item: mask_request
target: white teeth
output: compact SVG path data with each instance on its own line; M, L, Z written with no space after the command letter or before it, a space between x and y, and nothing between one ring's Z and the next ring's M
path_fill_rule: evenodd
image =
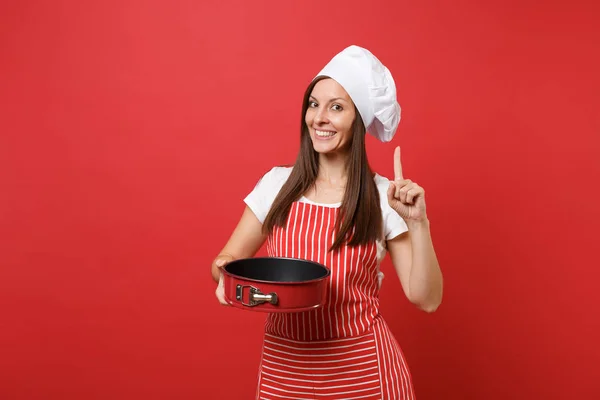
M334 133L336 132L331 132L315 130L317 136L322 137L330 137L336 134Z

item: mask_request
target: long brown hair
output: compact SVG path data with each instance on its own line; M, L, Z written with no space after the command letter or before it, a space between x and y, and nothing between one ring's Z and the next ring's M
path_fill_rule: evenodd
M350 155L346 165L347 173L347 184L335 227L335 240L329 251L339 250L342 245L356 246L378 240L382 234L382 220L379 194L374 179L374 175L368 163L365 144L365 127L359 112L355 109L356 118L353 123L350 147ZM314 149L305 120L305 116L309 103L309 99L315 84L319 81L329 77L321 76L312 81L305 92L302 105L301 124L300 150L290 176L277 195L263 224L263 231L270 234L275 226L285 227L290 209L293 202L299 200L315 183L318 173L318 154Z

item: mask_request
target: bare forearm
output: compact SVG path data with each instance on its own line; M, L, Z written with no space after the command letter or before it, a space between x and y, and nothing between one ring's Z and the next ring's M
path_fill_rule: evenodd
M246 207L239 222L225 246L214 260L211 266L211 274L213 279L218 282L221 273L220 268L224 265L223 261L226 263L237 259L244 258L253 257L262 245L266 239L266 235L262 231L262 225L248 206Z
M435 311L441 302L443 289L443 280L442 275L431 238L429 220L423 220L425 221L409 222L409 229L411 241L412 255L412 261L409 279L409 286L410 300L424 310L430 312Z

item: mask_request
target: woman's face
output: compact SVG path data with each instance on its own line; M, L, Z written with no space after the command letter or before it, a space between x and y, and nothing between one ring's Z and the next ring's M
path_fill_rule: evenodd
M321 154L344 152L348 151L352 133L352 125L355 118L355 110L353 102L345 90L335 80L327 78L319 81L315 85L310 96L307 110L305 116L305 120L313 145L314 150Z

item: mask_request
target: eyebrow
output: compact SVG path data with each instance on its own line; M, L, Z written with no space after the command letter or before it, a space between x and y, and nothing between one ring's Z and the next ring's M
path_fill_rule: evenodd
M335 97L337 98L330 99L329 102L335 101L337 100L341 100L345 102L347 102L347 100L346 99L339 97ZM317 98L312 95L310 95L310 98L315 100L319 100Z

